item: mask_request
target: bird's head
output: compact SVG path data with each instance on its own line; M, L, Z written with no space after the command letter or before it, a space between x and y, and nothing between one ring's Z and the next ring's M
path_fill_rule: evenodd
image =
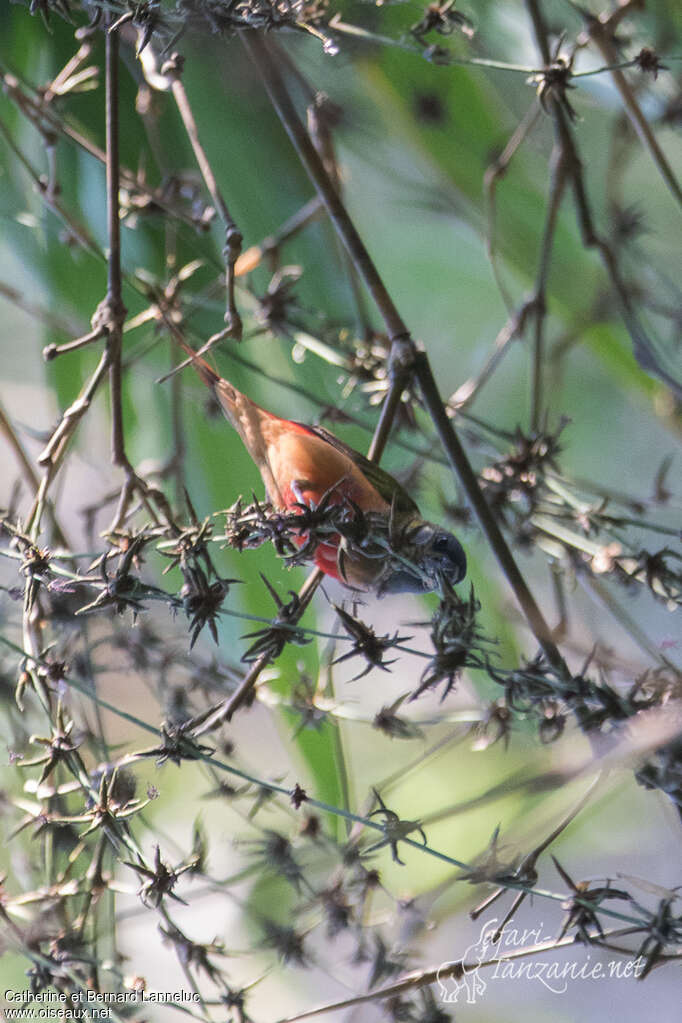
M409 533L409 541L404 552L409 555L409 560L416 567L413 571L408 564L392 572L382 579L377 588L378 595L406 592L421 593L437 589L443 580L452 586L460 582L466 575L467 562L465 553L460 543L452 533L434 524L423 521Z

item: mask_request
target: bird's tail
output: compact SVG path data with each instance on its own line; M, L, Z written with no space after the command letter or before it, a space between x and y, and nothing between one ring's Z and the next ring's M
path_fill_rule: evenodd
M236 388L227 380L219 376L199 353L195 352L184 340L175 329L173 335L189 357L196 371L217 399L226 417L239 434L246 448L259 469L270 500L278 507L287 507L287 501L281 490L270 463L269 444L273 431L273 424L294 426L263 409Z
M241 403L249 400L228 381L217 374L203 357L193 350L179 334L174 332L174 337L189 357L193 366L204 383L214 394L227 417L237 429L241 432L239 421L238 409Z

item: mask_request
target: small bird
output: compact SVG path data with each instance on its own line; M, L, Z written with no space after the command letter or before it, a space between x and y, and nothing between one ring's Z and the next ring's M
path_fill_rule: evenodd
M204 359L178 338L202 380L214 394L227 418L236 430L260 472L271 504L279 511L303 513L306 507L314 510L325 499L328 505L346 504L365 513L377 513L401 540L398 560L389 556L366 555L354 545L348 545L338 533L318 543L312 560L322 572L355 590L372 591L379 595L407 592L425 592L438 588L442 580L451 585L461 582L466 573L466 555L453 534L423 519L416 504L399 482L388 473L323 428L282 418L262 408L216 373Z

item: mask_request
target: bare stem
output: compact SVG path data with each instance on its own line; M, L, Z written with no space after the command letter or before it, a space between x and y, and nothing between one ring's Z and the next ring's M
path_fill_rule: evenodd
M107 327L103 324L99 324L93 330L82 336L71 341L58 346L54 344L50 344L43 349L43 356L46 361L51 361L59 355L66 354L80 349L107 335Z
M62 222L70 234L81 246L99 259L103 259L101 251L97 244L84 226L76 221L56 196L54 187L50 191L46 186L46 179L37 172L25 155L16 144L11 133L2 119L0 119L0 133L11 150L32 179L45 204Z
M495 955L488 959L473 961L455 960L427 970L415 970L389 985L337 1002L325 1004L315 1008L279 1019L276 1023L294 1023L376 1002L384 1002L423 988L452 979L458 981L476 974L478 970L493 968L499 970L502 964L529 957L536 957L545 953L579 944L582 939L578 934L558 939L553 939L533 945L523 947L503 955ZM619 929L606 932L600 939L600 943L629 958L633 958L633 950L612 944L612 939L630 935L631 929ZM676 956L660 956L661 960L680 958Z
M244 678L237 689L228 699L198 715L189 722L187 726L196 737L211 731L232 718L234 712L246 702L255 686L261 673L271 660L268 653L261 655ZM325 575L317 568L307 578L298 593L298 615L290 620L292 625L298 622L309 605L316 590Z
M108 30L105 35L106 123L106 175L108 240L109 244L107 290L105 315L107 319L108 341L107 346L110 358L109 370L112 413L112 462L130 473L131 469L125 452L121 392L121 359L122 327L126 311L122 299L121 257L119 199L120 176L119 165L119 83L118 79L119 45L118 32Z
M528 109L511 136L501 153L487 168L484 177L484 191L487 209L486 249L497 285L509 312L511 312L512 303L502 279L497 260L496 201L496 190L498 181L504 177L514 156L535 126L542 112L539 104L536 99Z
M544 653L547 660L560 678L569 677L568 669L552 637L552 632L544 618L518 567L496 520L486 501L466 454L445 411L438 389L425 353L418 352L415 359L415 372L421 388L425 404L438 433L451 465L462 485L490 545L514 593L529 626Z
M345 246L358 272L364 281L384 320L390 339L409 337L407 329L395 306L326 169L322 160L296 111L275 61L271 57L263 36L257 32L241 32L242 42L262 77L266 90L299 157L317 190L337 231Z
M614 84L620 95L628 117L637 135L644 146L648 150L666 185L678 203L682 204L682 189L671 166L638 102L630 83L618 64L618 54L613 42L613 32L608 16L606 22L600 18L589 18L587 33L601 54L607 65L611 65L610 72Z
M26 452L10 421L0 405L0 432L5 438L12 449L21 468L23 475L29 486L32 493L36 494L40 487L40 481ZM65 550L69 550L69 545L57 520L53 507L49 504L48 511L52 524L54 539L59 544L63 546Z
M223 252L226 269L227 305L225 320L230 335L239 341L242 333L242 322L236 307L234 291L235 279L235 265L241 253L243 236L232 217L218 184L209 160L200 140L196 123L182 79L183 59L179 54L174 54L163 68L163 72L171 79L171 89L204 181L225 228L225 244Z
M543 377L545 354L546 291L558 213L563 195L567 178L563 150L555 144L551 160L550 191L534 293L532 299L534 314L534 338L532 364L531 405L530 423L532 431L539 431L542 411Z
M90 380L79 396L63 414L61 420L43 451L38 457L38 464L45 467L45 473L40 483L35 502L29 515L27 527L34 543L40 533L40 522L48 491L60 465L69 442L80 419L85 415L98 388L109 366L109 352L107 348L103 354Z
M620 306L621 315L630 335L636 359L645 370L655 374L677 394L682 393L682 388L676 377L665 368L657 354L655 345L642 326L635 311L631 294L622 277L615 247L597 232L585 183L582 163L575 138L564 109L558 99L550 97L549 107L553 118L556 138L561 150L564 171L572 185L575 207L583 245L597 250L608 275L615 295ZM534 29L538 47L543 56L549 52L548 32L538 0L525 0Z

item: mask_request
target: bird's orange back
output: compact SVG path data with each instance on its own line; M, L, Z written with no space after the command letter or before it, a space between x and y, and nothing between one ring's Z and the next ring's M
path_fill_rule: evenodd
M350 499L367 511L388 512L391 507L345 451L333 445L306 425L280 417L262 408L214 371L207 362L183 344L203 381L214 393L228 419L237 431L260 472L271 503L280 510L293 509L303 500L317 505L328 491L333 504Z

